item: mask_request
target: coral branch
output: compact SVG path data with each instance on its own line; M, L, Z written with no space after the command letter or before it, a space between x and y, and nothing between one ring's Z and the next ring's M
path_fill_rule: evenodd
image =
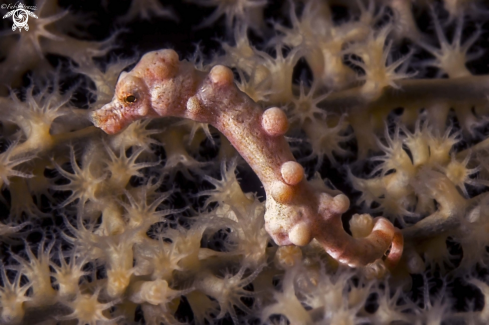
M110 134L118 132L130 122L145 117L170 116L188 118L198 122L211 124L226 136L259 177L267 195L265 219L265 228L278 245L306 245L315 237L329 254L342 263L352 266L364 265L380 259L391 246L391 252L387 258L388 266L393 266L400 257L402 250L402 236L388 220L376 217L371 233L364 238L353 238L344 231L340 217L349 207L349 199L343 194L332 196L320 190L305 180L303 168L294 159L284 135L288 127L288 121L284 112L277 107L264 110L236 87L232 71L225 66L215 66L208 75L196 70L189 62L179 62L178 55L172 49L147 53L131 72L121 74L113 101L91 114L94 124Z

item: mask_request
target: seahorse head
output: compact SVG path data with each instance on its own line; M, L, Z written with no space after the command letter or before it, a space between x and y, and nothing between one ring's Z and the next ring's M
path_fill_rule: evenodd
M162 50L150 52L144 55L136 66L129 72L122 72L118 80L114 96L111 102L105 105L100 109L92 112L91 119L96 126L99 127L109 134L113 134L119 132L132 121L146 117L162 115L161 112L156 112L155 107L161 108L165 101L171 101L176 90L174 86L173 78L177 74L179 67L179 61L177 53L172 50ZM170 104L166 102L166 107Z

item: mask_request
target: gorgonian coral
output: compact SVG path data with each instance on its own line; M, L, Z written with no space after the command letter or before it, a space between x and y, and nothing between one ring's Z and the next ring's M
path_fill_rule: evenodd
M156 0L136 1L71 2L47 0L38 1L27 30L11 32L11 20L4 20L8 30L0 39L0 71L3 77L0 155L1 198L0 233L0 322L10 324L67 323L226 324L292 324L487 323L487 216L488 154L487 145L488 87L487 64L481 55L487 46L486 4L482 1L314 0L280 2L211 0L164 3Z

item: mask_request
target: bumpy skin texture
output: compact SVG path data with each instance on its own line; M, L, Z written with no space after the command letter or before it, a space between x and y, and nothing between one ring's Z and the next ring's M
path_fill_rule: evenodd
M224 134L257 174L263 185L267 195L265 219L267 231L278 245L306 245L314 238L321 243L327 253L340 262L352 266L366 265L382 257L390 247L390 251L385 260L387 266L393 268L402 255L403 243L402 234L385 218L375 218L373 230L367 237L353 238L344 231L340 215L349 208L349 200L343 193L334 197L315 188L304 179L304 170L295 160L283 135L287 131L288 123L286 115L278 108L270 108L264 112L257 104L235 86L232 71L224 66L215 66L207 75L197 70L189 62L179 61L177 53L172 50L161 50L145 54L133 70L120 76L112 102L92 113L92 122L109 134L117 133L129 123L139 118L161 116L176 116L211 124Z

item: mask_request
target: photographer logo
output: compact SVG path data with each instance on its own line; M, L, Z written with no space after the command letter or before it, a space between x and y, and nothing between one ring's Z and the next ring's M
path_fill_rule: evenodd
M37 10L36 6L28 6L18 2L14 4L2 4L0 9L6 9L10 11L2 17L3 19L7 18L12 17L13 21L12 30L16 31L17 28L21 33L23 27L27 31L29 30L28 21L29 16L37 19L39 17L30 10Z

